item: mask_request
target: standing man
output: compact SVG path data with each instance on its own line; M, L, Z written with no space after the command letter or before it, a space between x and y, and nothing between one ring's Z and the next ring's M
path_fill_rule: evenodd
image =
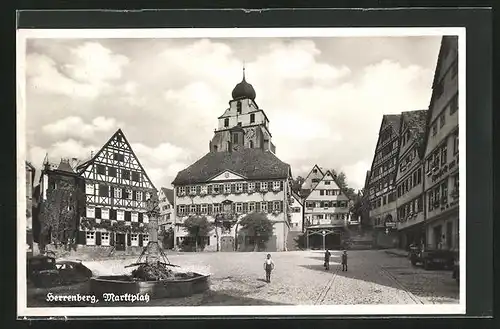
M347 271L347 252L348 251L344 250L341 258L342 267L342 271Z
M331 254L328 249L325 251L324 260L324 264L325 270L329 270L329 263L331 255Z
M270 283L271 272L273 271L275 266L273 261L271 258L271 254L267 254L267 257L264 263L264 267L266 274L266 282Z

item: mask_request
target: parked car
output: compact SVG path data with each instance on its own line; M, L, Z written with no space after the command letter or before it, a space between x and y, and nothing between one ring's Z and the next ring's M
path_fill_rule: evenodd
M410 250L408 256L410 260L412 265L416 265L419 263L423 265L423 268L427 270L436 268L443 269L453 269L453 261L455 258L455 252L448 250L434 250L426 249L422 250L420 247L414 246L410 246Z
M458 257L457 256L454 260L452 275L452 278L456 280L457 284L459 284L460 276L460 262Z
M54 257L44 255L32 256L27 261L27 273L28 281L31 281L35 287L49 287L69 285L84 282L88 280L92 277L92 271L80 262L72 261L56 261Z

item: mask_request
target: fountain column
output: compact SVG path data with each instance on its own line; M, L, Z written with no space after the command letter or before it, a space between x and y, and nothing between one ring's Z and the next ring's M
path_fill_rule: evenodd
M147 200L147 213L149 220L147 227L149 236L149 240L146 252L147 256L146 258L146 262L150 263L158 261L160 252L159 244L158 240L159 216L159 204L158 197L154 193L151 198Z

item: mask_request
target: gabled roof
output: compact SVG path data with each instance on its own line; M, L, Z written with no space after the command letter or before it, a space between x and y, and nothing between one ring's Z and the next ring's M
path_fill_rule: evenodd
M228 170L246 177L251 180L266 179L283 179L290 176L291 172L290 165L283 162L278 158L272 152L259 149L246 148L238 151L224 152L210 152L191 165L187 168L179 172L172 183L174 185L184 185L208 182L212 178L218 174Z
M173 205L174 203L174 191L173 189L169 189L164 187L161 187L161 190L170 204Z
M419 151L419 155L422 155L422 147L423 147L426 128L427 110L417 110L415 111L408 111L402 112L401 119L408 127L410 133L410 137L413 141L417 143L417 146Z
M291 191L291 195L299 202L299 204L303 205L303 200L298 194L293 191Z
M323 181L327 174L330 174L331 177L334 182L340 190L343 196L344 196L349 200L350 200L348 196L345 192L345 189L341 187L337 180L336 175L335 176L331 170L326 170L326 171L323 175L320 181ZM307 199L311 193L315 190L319 184L320 183L318 183L310 190L308 194L304 199Z
M33 171L35 171L35 167L30 163L31 162L25 161L26 166L27 166Z
M108 146L115 137L119 135L122 137L124 143L129 147L130 151L135 158L137 162L143 173L146 177L150 183L154 190L157 190L152 181L147 174L144 168L140 162L138 157L136 155L122 130L118 129L108 140L98 152L89 160L77 166L76 170L78 174L82 174L88 167L88 166L94 162L97 158Z
M365 178L365 182L364 187L366 189L368 187L370 178L371 172L370 170L367 170Z
M57 170L62 171L68 172L71 173L75 173L75 171L71 167L69 163L69 161L64 161L66 160L61 159L59 166L58 165Z

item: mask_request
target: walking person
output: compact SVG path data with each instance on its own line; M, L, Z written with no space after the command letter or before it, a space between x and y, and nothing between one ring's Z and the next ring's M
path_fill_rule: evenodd
M347 271L347 252L348 251L344 250L341 258L342 267L342 271Z
M275 266L273 261L271 258L271 254L267 254L266 261L265 259L264 265L264 269L266 273L266 282L270 283L271 276L271 272L273 271Z
M325 251L324 258L324 264L325 270L329 270L329 265L331 254L328 249Z

